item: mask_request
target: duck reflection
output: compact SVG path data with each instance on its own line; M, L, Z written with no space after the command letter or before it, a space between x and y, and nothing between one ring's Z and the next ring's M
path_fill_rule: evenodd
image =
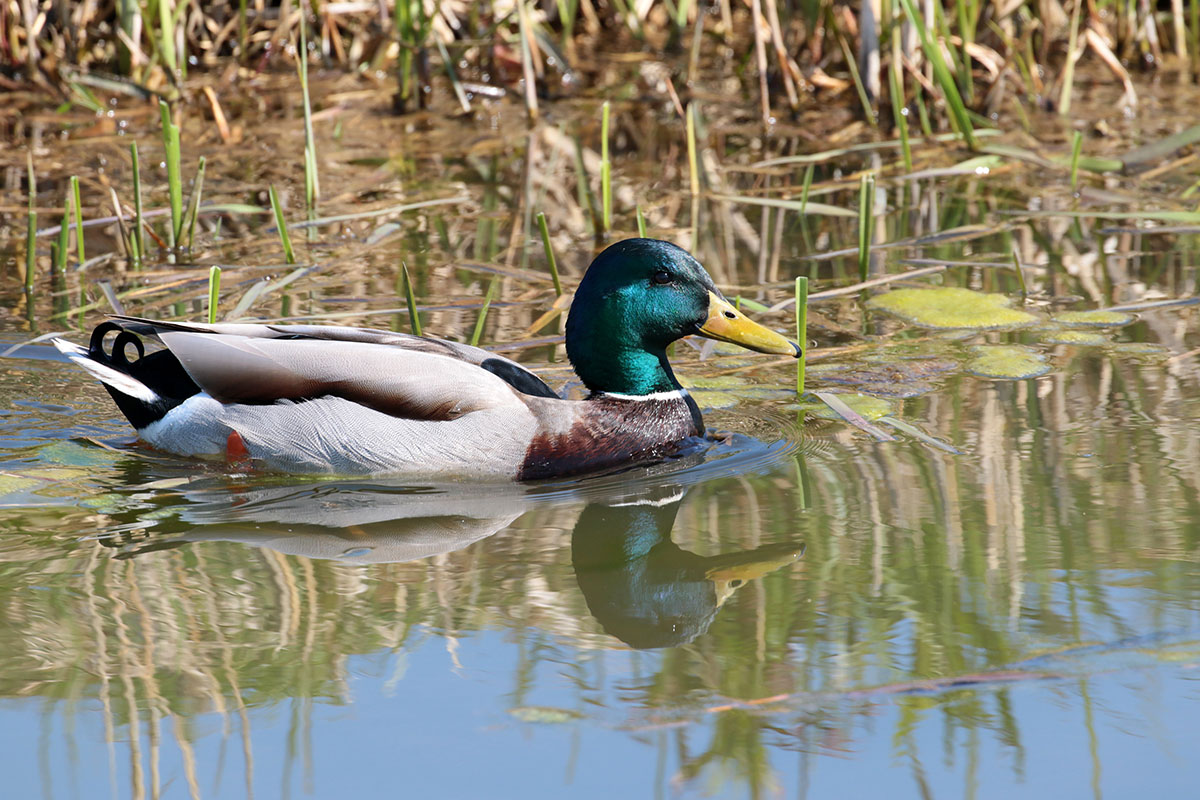
M362 564L400 563L454 552L506 529L544 500L530 494L475 492L469 489L416 491L354 485L324 484L304 487L264 487L232 493L219 489L186 492L189 501L171 527L182 532L129 546L115 537L107 543L123 548L119 558L204 542L234 542L295 556ZM803 544L791 542L713 556L702 556L679 547L670 536L686 490L674 486L638 488L632 497L619 494L587 503L578 513L571 535L571 562L589 609L607 633L638 649L676 646L690 642L707 630L724 602L745 583L794 562L803 554Z
M608 633L637 649L669 647L685 644L706 632L724 602L747 582L794 562L803 554L804 546L798 543L772 544L752 550L707 557L680 548L670 536L684 492L662 497L648 497L610 505L590 504L581 511L572 535L572 563L590 612Z
M409 562L457 551L510 526L530 508L529 500L518 495L459 492L403 490L358 485L322 484L312 487L269 487L233 492L219 490L187 493L192 502L180 515L193 525L180 535L150 541L131 551L124 551L123 557L201 542L226 541L272 550L288 555L361 564Z

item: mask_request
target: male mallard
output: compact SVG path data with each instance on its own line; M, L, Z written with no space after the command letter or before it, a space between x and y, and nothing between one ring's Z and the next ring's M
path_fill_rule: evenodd
M248 458L266 468L294 472L540 479L595 471L668 457L687 438L702 435L704 428L697 406L673 375L665 350L670 343L690 334L736 343L758 352L801 356L799 345L745 317L722 296L703 267L685 250L661 240L631 239L610 246L594 260L578 287L566 326L566 350L574 369L591 394L585 401L562 400L538 377L516 363L473 346L371 329L302 325L168 323L120 316L95 328L87 349L56 339L60 351L101 381L145 442L174 454ZM138 333L158 339L165 348L147 354ZM125 352L131 343L139 356L131 362ZM109 351L105 351L105 336L117 332Z

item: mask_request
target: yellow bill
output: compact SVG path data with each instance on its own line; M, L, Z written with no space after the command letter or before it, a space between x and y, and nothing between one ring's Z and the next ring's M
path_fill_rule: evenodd
M776 545L768 545L749 552L725 554L714 557L710 560L711 566L706 571L706 578L714 583L719 605L735 591L749 581L763 576L795 562L803 555L805 548L802 543L784 543Z
M710 290L709 295L709 312L707 320L698 330L698 334L707 338L736 344L757 352L798 357L803 354L799 345L783 336L748 318L725 299Z

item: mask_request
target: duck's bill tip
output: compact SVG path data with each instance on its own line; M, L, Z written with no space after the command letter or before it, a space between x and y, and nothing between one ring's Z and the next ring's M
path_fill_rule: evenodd
M697 331L699 335L716 340L737 344L748 349L766 354L785 355L797 358L802 357L803 351L799 344L776 332L750 319L726 300L715 293L710 292L709 314L705 322Z

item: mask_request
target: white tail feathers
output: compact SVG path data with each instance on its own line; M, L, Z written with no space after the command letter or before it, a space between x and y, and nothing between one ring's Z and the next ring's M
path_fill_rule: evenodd
M160 396L144 384L127 374L90 358L84 348L62 339L53 339L54 346L72 361L100 381L118 391L146 403L153 403L160 400Z
M82 347L66 340L59 338L54 338L51 343L62 353L69 357L73 355L86 356L88 352Z

